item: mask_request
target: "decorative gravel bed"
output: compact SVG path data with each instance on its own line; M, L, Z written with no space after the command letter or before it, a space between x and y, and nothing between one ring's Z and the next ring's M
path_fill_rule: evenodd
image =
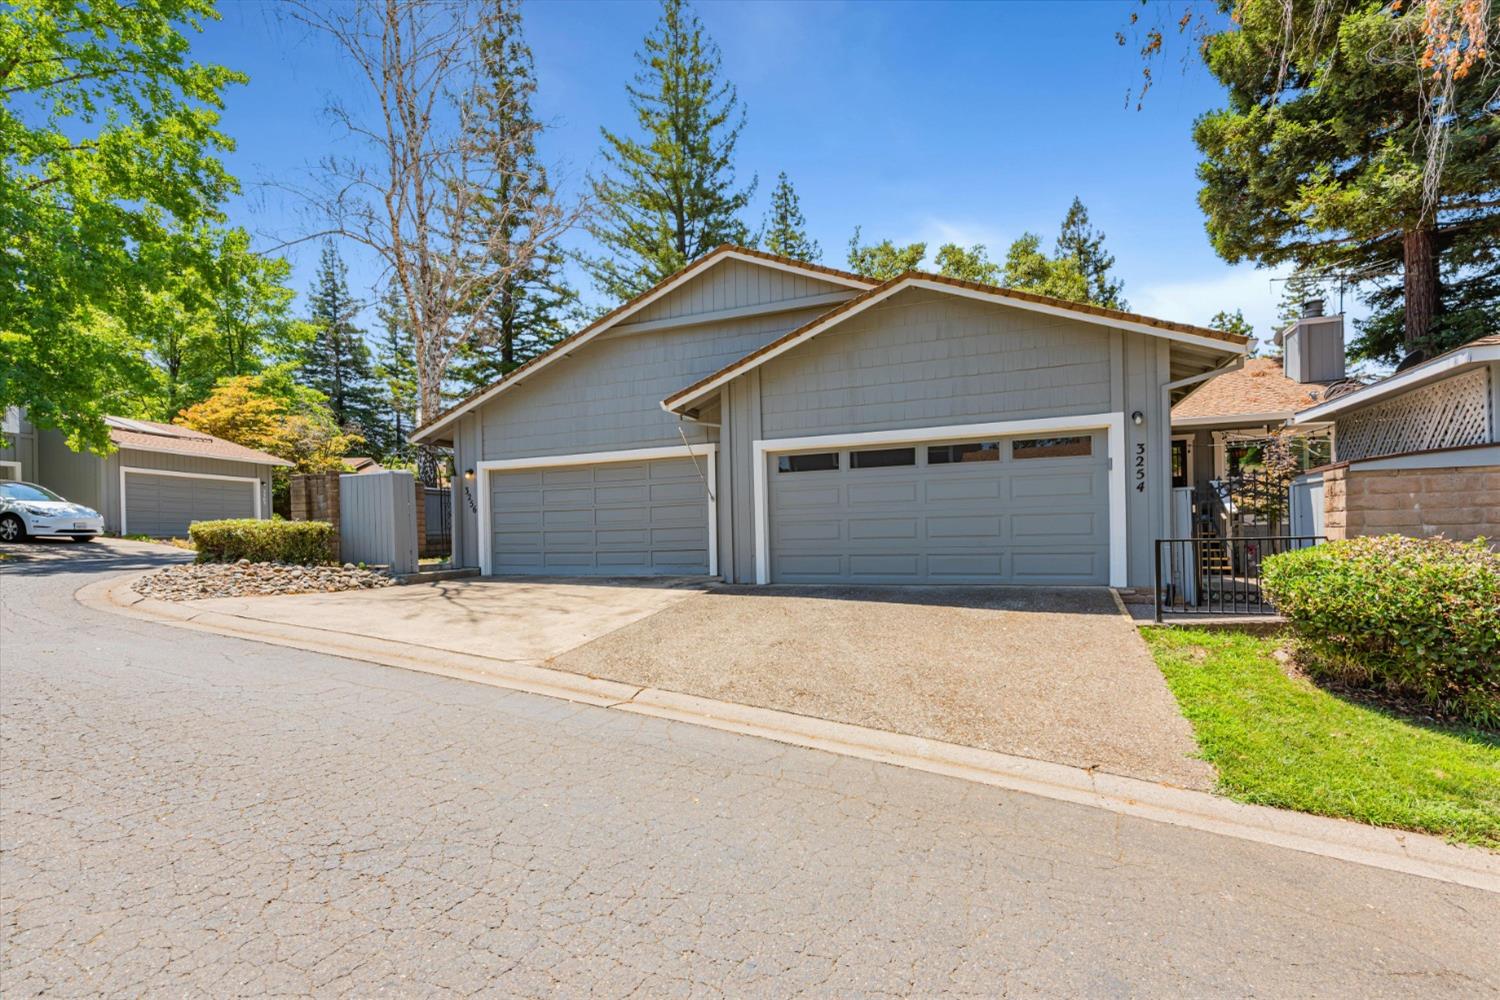
M241 560L236 563L208 563L171 566L142 577L133 584L133 589L144 596L171 601L183 601L203 598L277 595L342 591L380 588L393 585L396 581L386 572L359 568L352 564L317 566L306 566L278 563L257 563Z

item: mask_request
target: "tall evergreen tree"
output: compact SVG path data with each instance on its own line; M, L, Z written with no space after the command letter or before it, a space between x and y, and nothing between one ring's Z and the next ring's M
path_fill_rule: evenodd
M1352 356L1389 361L1430 355L1492 330L1500 305L1500 119L1495 110L1495 75L1489 67L1500 32L1500 4L1442 2L1401 4L1377 0L1293 3L1283 0L1233 0L1232 25L1204 39L1201 50L1209 71L1228 89L1226 106L1200 117L1192 135L1202 155L1199 200L1215 250L1230 263L1248 260L1267 266L1282 264L1364 285L1374 312L1350 347Z
M639 138L601 128L607 172L592 182L597 211L588 228L604 253L581 260L602 293L617 301L633 297L719 245L751 243L749 232L740 217L756 186L736 187L734 152L746 118L733 85L722 79L721 53L684 0L662 0L661 17L637 57L640 67L627 91L639 127Z
M407 437L416 425L418 390L414 340L407 325L407 311L401 301L399 287L392 281L376 311L381 327L375 358L374 375L380 387L381 416L379 433L376 440L378 458L410 461L414 450Z
M821 249L817 241L808 238L799 199L785 171L779 174L771 199L771 205L763 227L763 246L769 252L800 261L816 262L821 260Z
M551 204L554 198L547 172L537 153L536 139L543 127L533 114L532 101L536 88L533 54L524 37L520 7L516 0L489 0L479 44L480 83L465 117L465 128L477 151L492 163L493 190L478 190L471 204L471 225L477 237L497 238L501 249L490 262L498 292L490 297L487 288L474 298L484 302L473 337L458 348L447 375L452 388L461 394L497 379L567 336L569 322L576 317L578 296L563 277L564 254L555 243L533 248L522 260L509 254L537 224L524 207Z
M328 239L324 245L317 274L309 295L309 319L316 331L303 359L298 379L325 396L334 419L341 427L356 427L361 433L378 425L378 398L370 367L370 353L361 330L354 323L360 305L350 294L347 281L347 269L334 242Z
M1123 282L1109 275L1116 259L1103 248L1105 236L1090 224L1088 211L1076 195L1065 216L1055 245L1056 259L1072 261L1087 285L1087 302L1094 305L1123 310L1129 307L1122 295Z

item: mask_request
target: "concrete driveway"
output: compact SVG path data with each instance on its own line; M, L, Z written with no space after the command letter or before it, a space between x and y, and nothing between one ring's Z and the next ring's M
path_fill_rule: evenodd
M261 621L378 639L771 709L1196 788L1212 787L1215 772L1195 755L1196 744L1140 637L1107 590L973 587L711 587L689 580L470 579L349 593L192 601L191 607Z
M697 583L679 580L607 580L589 581L530 578L523 580L465 579L364 591L271 597L221 598L186 602L193 607L256 620L360 635L511 662L539 663L699 594Z
M1193 735L1131 621L1106 589L959 587L725 587L679 602L552 659L545 665L598 677L812 716L1196 788L1211 788L1215 775L1211 766L1197 758Z

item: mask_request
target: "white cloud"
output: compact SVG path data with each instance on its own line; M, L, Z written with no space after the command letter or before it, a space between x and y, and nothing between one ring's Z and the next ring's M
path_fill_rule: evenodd
M991 259L1002 259L1013 238L994 229L968 220L953 220L929 215L918 225L917 234L910 241L925 241L933 248L946 243L953 243L966 247L982 243L988 250Z
M1281 293L1281 281L1290 269L1259 269L1247 266L1225 267L1217 274L1189 280L1132 286L1127 280L1126 290L1132 311L1160 318L1204 325L1219 311L1241 310L1260 338L1267 338L1275 325Z

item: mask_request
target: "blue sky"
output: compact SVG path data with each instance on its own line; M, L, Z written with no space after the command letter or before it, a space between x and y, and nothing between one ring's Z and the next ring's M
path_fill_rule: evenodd
M1222 263L1209 246L1198 205L1191 122L1223 101L1222 92L1194 60L1170 59L1156 66L1157 81L1140 112L1125 96L1139 81L1140 58L1113 38L1137 5L1126 3L722 3L700 3L699 14L722 50L725 75L737 85L749 119L737 153L742 176L761 178L751 222L758 223L778 170L789 172L826 263L842 267L848 238L857 224L868 238L986 243L997 259L1022 231L1035 230L1049 244L1073 195L1081 197L1107 238L1132 309L1176 320L1205 323L1219 308L1241 308L1263 336L1273 321L1280 290L1269 272ZM255 0L223 3L223 19L193 41L196 57L245 71L251 82L230 92L223 126L239 146L228 162L246 189L231 207L231 220L270 242L317 230L319 221L301 215L276 186L306 182L320 158L339 149L323 109L330 98L357 92L358 83L330 45ZM599 126L624 129L632 122L623 87L635 69L634 52L658 15L654 2L532 2L524 11L538 73L537 112L550 125L542 151L566 189L576 193L598 163ZM352 247L346 249L357 294L369 297L377 269ZM309 285L316 246L290 250L299 293Z

